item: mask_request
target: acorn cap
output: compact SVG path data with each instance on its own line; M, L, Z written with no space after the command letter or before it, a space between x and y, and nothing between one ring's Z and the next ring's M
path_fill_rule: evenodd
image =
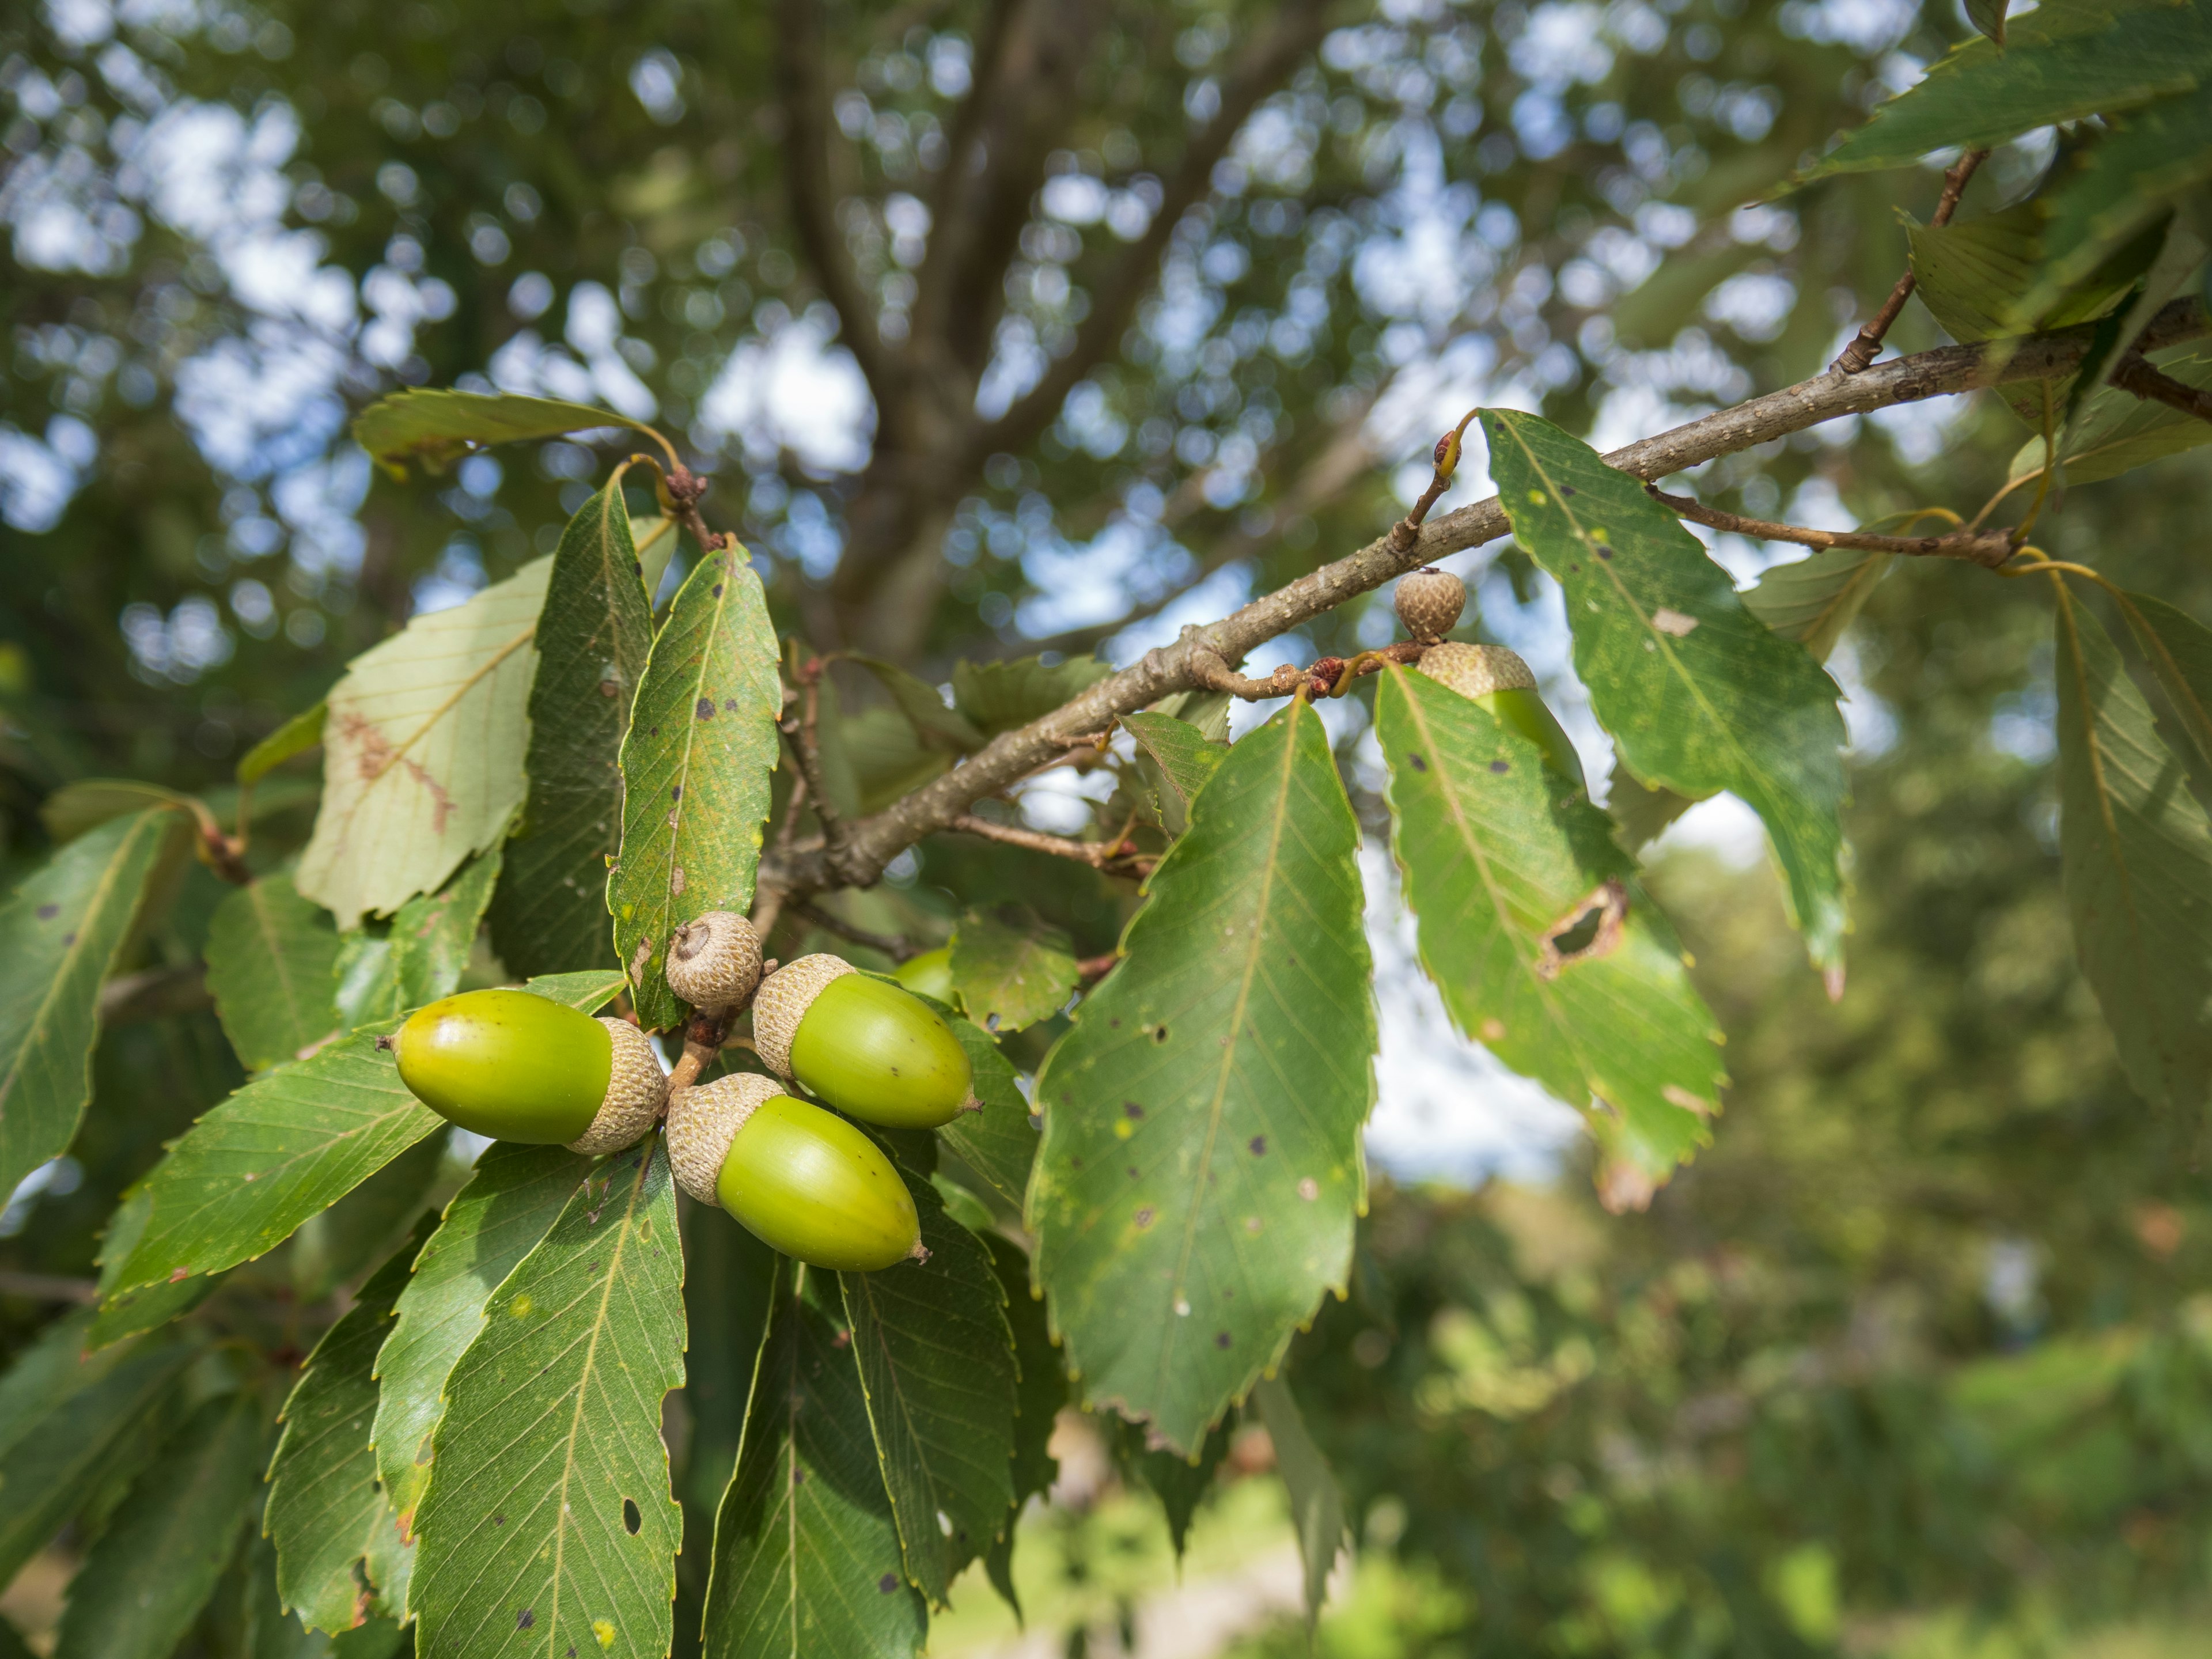
M1401 577L1395 590L1395 606L1399 620L1413 639L1425 641L1438 639L1457 623L1464 608L1468 591L1458 576L1431 568L1425 568Z
M761 942L747 917L733 912L714 910L677 927L671 939L665 969L667 981L677 995L699 1010L715 1013L744 1003L760 981L763 963Z
M702 1203L719 1206L718 1182L735 1136L764 1100L787 1092L775 1079L754 1073L738 1073L679 1091L668 1108L667 1144L673 1174L681 1189Z
M606 1096L586 1133L567 1145L568 1150L589 1156L599 1156L625 1148L641 1139L659 1115L665 1092L665 1076L649 1038L637 1027L624 1020L600 1017L598 1023L608 1030L612 1044L611 1067Z
M754 1041L761 1059L781 1078L792 1079L791 1046L799 1024L818 994L832 981L856 971L847 961L830 953L817 953L798 958L768 976L760 985L753 1003Z
M1535 688L1536 682L1526 662L1511 650L1498 646L1448 642L1431 647L1421 655L1418 670L1433 680L1471 699L1504 690Z

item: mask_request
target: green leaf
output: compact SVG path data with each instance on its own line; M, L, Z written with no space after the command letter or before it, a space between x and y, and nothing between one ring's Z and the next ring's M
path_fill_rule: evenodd
M1846 172L1905 165L1938 149L1990 147L2041 126L2127 110L2156 97L2192 90L2212 74L2212 23L2201 0L2119 8L2084 0L2070 4L2050 1L2010 24L2004 49L1978 38L1953 51L1911 89L1881 106L1870 121L1803 175L1808 180Z
M142 1474L73 1580L55 1651L59 1659L167 1659L190 1631L235 1550L255 1490L266 1413L257 1395L243 1390L208 1401L179 1425L157 1461Z
M2159 252L2156 236L2141 238L2121 247L2064 291L2052 289L2045 282L2048 204L2035 198L2000 212L1939 228L1907 226L1917 294L1941 325L1958 341L1973 343L2021 334L2033 329L2062 327L2101 317L2117 307Z
M408 1638L397 1623L374 1617L363 1625L336 1638L306 1628L283 1607L276 1583L276 1551L258 1528L248 1542L241 1635L243 1659L395 1659Z
M102 1486L153 1449L150 1442L172 1418L179 1378L198 1350L187 1343L155 1341L92 1357L76 1386L63 1393L0 1457L0 1487L9 1498L0 1510L0 1579L10 1580Z
M1544 766L1540 749L1470 700L1417 674L1386 669L1377 690L1376 732L1389 769L1395 852L1419 930L1420 959L1459 1029L1586 1115L1597 1139L1660 1180L1705 1141L1723 1073L1716 1022L1687 978L1680 943L1634 879L1634 862L1614 844L1606 816Z
M923 1601L902 1574L899 1538L875 1449L860 1375L848 1348L851 1338L793 1286L792 1267L781 1267L768 1328L755 1371L743 1445L718 1517L703 1636L706 1659L915 1659L922 1650L927 1622Z
M151 1209L151 1195L143 1181L127 1191L106 1224L99 1256L100 1304L89 1328L89 1345L98 1349L155 1328L196 1308L220 1286L219 1277L198 1275L125 1291L119 1288L123 1268L143 1233Z
M380 1481L369 1431L380 1402L374 1363L392 1328L393 1305L406 1285L422 1237L419 1230L363 1286L353 1307L323 1334L283 1407L283 1432L270 1464L264 1528L277 1548L277 1583L283 1604L308 1627L336 1634L363 1624L372 1607L397 1614L404 1606L403 1552L393 1510ZM356 1571L366 1561L367 1589L357 1583Z
M1125 934L1123 961L1085 1000L1036 1079L1045 1130L1026 1211L1054 1325L1089 1404L1113 1403L1186 1451L1282 1352L1327 1290L1344 1288L1364 1181L1358 1134L1374 1099L1375 1021L1357 859L1361 837L1318 716L1301 698L1236 744L1197 802L1191 825L1149 879L1147 901Z
M1219 1466L1225 1458L1231 1434L1226 1419L1209 1431L1194 1458L1152 1444L1142 1425L1117 1422L1118 1459L1126 1474L1153 1493L1162 1504L1174 1551L1180 1560L1185 1551L1188 1535L1199 1509L1212 1492Z
M152 1209L143 1234L119 1273L118 1291L219 1272L273 1249L313 1215L330 1206L412 1146L446 1127L446 1121L417 1101L399 1080L392 1057L377 1045L393 1022L342 1037L307 1060L273 1072L240 1089L199 1120L146 1179Z
M1121 721L1154 764L1169 790L1154 784L1155 807L1164 828L1171 835L1180 835L1186 827L1192 802L1229 752L1228 744L1210 739L1183 720L1151 711L1123 715Z
M405 902L380 936L361 933L346 936L342 949L336 1000L343 1023L348 1029L389 1018L452 994L469 963L483 915L501 878L503 848L498 843L471 860L435 894L419 895Z
M64 1151L74 1137L88 1097L100 990L129 933L145 885L179 821L170 811L157 810L111 821L64 847L29 876L0 909L0 1192L9 1192L32 1170Z
M2174 207L2177 198L2212 179L2212 84L2204 84L2191 94L2156 103L2112 120L2100 140L2084 149L2077 165L2044 194L2049 216L2045 238L2051 254L2045 285L2060 289L2088 275L2111 253Z
M482 1331L456 1365L447 1383L429 1486L416 1510L416 1558L410 1597L422 1659L491 1659L502 1654L661 1656L669 1650L680 1514L669 1492L668 1458L661 1431L664 1396L684 1383L682 1261L673 1183L659 1135L606 1159L568 1203L550 1234L501 1284Z
M285 720L276 730L249 749L237 763L234 776L242 791L251 787L283 763L322 744L328 712L328 702L320 700L310 708Z
M416 617L404 630L355 659L329 696L323 802L295 879L301 893L332 910L342 930L353 929L364 914L390 914L417 893L435 890L467 858L500 841L524 794L527 699L537 659L532 640L553 562L547 557L454 607Z
M68 844L100 824L158 807L190 813L197 804L191 796L161 786L130 780L90 779L67 783L46 798L40 808L40 817L56 844Z
M506 848L506 867L491 915L494 945L510 971L528 975L617 961L607 901L607 867L620 846L622 823L621 747L653 635L650 604L623 495L623 469L619 469L570 519L559 544L537 631L538 665L529 699L528 795L522 827Z
M1048 1449L1056 1415L1067 1401L1069 1385L1050 1331L1044 1300L1033 1291L1028 1255L1018 1245L997 1233L982 1235L1006 1298L1006 1311L1019 1376L1012 1463L1012 1500L1017 1510L1031 1497L1048 1492L1058 1475L1058 1461Z
M2177 747L2197 776L2201 788L2212 790L2212 632L2172 605L2145 593L2129 593L2124 609L2131 630L2186 741Z
M650 605L657 599L662 582L678 545L676 521L664 515L656 514L631 520L631 532L638 559L640 584Z
M690 1441L681 1492L684 1503L703 1511L701 1556L710 1556L713 1511L731 1478L742 1438L753 1370L766 1330L776 1271L775 1254L717 1206L687 1206L684 1215L687 1358L686 1402L690 1409Z
M294 1293L303 1304L319 1302L393 1246L402 1231L419 1216L441 1171L447 1150L447 1137L434 1134L406 1150L335 1204L304 1222L292 1240L290 1267Z
M207 982L225 1032L246 1070L258 1073L299 1057L334 1034L339 1021L331 991L342 943L328 913L300 896L288 874L266 875L233 892L217 907L210 924L206 950Z
M840 1274L844 1305L885 1487L890 1495L908 1577L933 1605L944 1606L951 1583L1001 1530L1014 1501L1011 1483L1018 1376L1004 1292L986 1246L945 1212L942 1199L927 1181L909 1178L928 1260L876 1273Z
M933 749L964 754L981 748L988 739L964 714L947 706L939 690L894 663L863 653L849 653L847 659L867 669L884 689L919 741Z
M969 1017L991 1032L1012 1032L1049 1018L1065 1006L1079 983L1077 963L1066 933L1040 922L1025 907L1003 905L987 908L971 907L963 913L951 942L951 968L955 985Z
M2162 402L2138 398L2125 391L2108 386L2095 392L2059 443L2063 477L2069 485L2097 482L2212 441L2212 425ZM2198 390L2212 390L2212 350L2197 343L2148 354L2150 362L2162 373ZM2045 466L2045 440L2038 434L2020 448L2009 465L2008 479L2016 481L2040 472Z
M1965 8L1968 20L1977 30L2001 47L2005 44L2007 31L2007 15L2009 0L1965 0Z
M1325 1598L1328 1577L1340 1554L1352 1547L1341 1492L1319 1448L1315 1444L1287 1384L1279 1377L1269 1377L1255 1386L1252 1398L1273 1445L1277 1467L1288 1492L1304 1567L1304 1601L1310 1628Z
M80 1308L48 1324L27 1344L18 1349L0 1382L0 1459L3 1459L75 1395L100 1382L119 1364L125 1357L122 1350L100 1351L89 1339L94 1310Z
M1024 726L1054 711L1114 672L1111 665L1090 658L1069 659L1048 666L1038 656L987 663L956 662L952 673L955 710L975 729L988 737Z
M708 911L750 909L777 752L782 693L778 651L759 579L742 548L704 556L681 588L647 662L629 731L620 747L624 798L621 854L607 889L621 959L627 966L641 1024L647 1030L670 1026L680 1017L680 1006L664 975L667 939L677 927Z
M1000 1052L994 1039L969 1020L942 1009L946 1022L971 1061L972 1091L983 1109L979 1112L963 1112L936 1131L939 1138L1014 1215L1020 1213L1038 1140L1029 1099L1021 1091L1014 1068Z
M404 479L409 460L418 461L429 473L441 473L453 461L478 447L555 437L570 433L620 427L649 434L652 428L623 415L587 405L512 394L483 394L450 390L409 389L385 397L364 409L353 422L353 437L388 473Z
M1847 793L1841 758L1844 734L1837 686L1804 648L1778 637L1744 606L1728 576L1680 523L1647 495L1639 482L1606 465L1593 450L1550 422L1510 410L1484 411L1492 467L1519 542L1565 588L1577 670L1627 768L1641 779L1692 798L1726 788L1745 799L1762 817L1786 878L1785 899L1816 965L1840 973L1844 921L1840 811Z
M1770 568L1741 598L1747 609L1781 638L1799 641L1820 661L1826 660L1889 568L1894 556L1847 549L1830 549L1801 560ZM1617 825L1617 840L1632 854L1658 836L1697 802L1672 790L1649 787L1622 769L1616 758L1607 786L1607 809Z
M2115 1036L2122 1064L2136 1091L2154 1104L2199 1109L2212 1085L2212 824L2184 781L2182 766L2156 734L2149 707L2126 673L2102 625L2060 586L2056 611L2063 880L2081 963Z
M447 1206L441 1224L424 1245L404 1287L397 1292L394 1322L374 1364L379 1390L372 1432L378 1469L403 1535L411 1535L413 1516L432 1469L433 1440L453 1368L484 1327L486 1305L504 1279L544 1240L593 1164L592 1160L560 1147L495 1143L483 1152L470 1180Z
M597 1014L623 989L625 981L618 969L592 969L542 976L528 981L521 988L532 994L568 1005L585 1013Z

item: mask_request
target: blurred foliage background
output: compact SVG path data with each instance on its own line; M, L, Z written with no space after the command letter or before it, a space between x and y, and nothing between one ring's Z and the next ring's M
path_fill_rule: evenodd
M1376 534L1425 480L1433 436L1476 401L1534 406L1607 445L1818 372L1902 269L1900 210L1925 218L1937 174L1861 175L1781 194L1790 170L1966 30L1953 7L1899 1L943 0L742 6L475 0L24 0L0 19L0 217L9 240L0 415L0 816L11 873L47 845L39 803L67 780L122 773L216 793L238 752L322 694L350 654L543 553L611 454L559 442L395 483L346 440L349 411L395 385L493 386L599 401L660 425L714 482L706 514L754 547L785 629L889 654L936 682L956 659L1048 650L1122 660ZM2129 1091L2070 955L2058 888L2045 596L1952 565L1893 573L1836 659L1853 700L1856 934L1840 1005L1804 969L1768 870L1711 810L1661 843L1655 873L1729 1035L1733 1088L1712 1148L1636 1216L1602 1212L1575 1145L1547 1141L1479 1192L1411 1163L1379 1175L1357 1285L1295 1351L1298 1391L1352 1501L1362 1559L1316 1638L1331 1656L2183 1653L2212 1605L2212 1243L2199 1121L2154 1114ZM239 1079L194 988L153 975L113 996L89 1134L0 1216L0 1330L16 1346L92 1271L101 1221L167 1139ZM1846 422L1707 468L1704 499L1753 514L1844 524L1934 503L1970 513L1999 484L2024 428L1988 399ZM1111 1652L1167 1559L1155 1501L1104 1459L1024 1533L1034 1651ZM2047 548L2212 617L2203 453L2066 495L2039 533ZM1462 555L1480 610L1468 628L1528 653L1581 739L1555 592L1515 554ZM1280 1523L1237 1470L1266 1462L1246 1435L1185 1571L1231 1573ZM852 918L909 920L990 897L943 842ZM1055 869L1013 892L1100 951L1120 923L1112 896ZM166 932L133 946L138 970L195 957L216 884L196 867ZM1279 643L1281 661L1389 638L1380 598ZM1969 215L2017 197L2052 147L2001 150L1968 191ZM1497 1082L1455 1051L1453 1114L1480 1117ZM33 1563L0 1608L38 1640L45 1571ZM306 782L263 830L263 858L305 836ZM1258 1599L1237 1652L1300 1652ZM1360 708L1338 727L1348 777L1373 798ZM981 1613L939 1650L980 1652L1016 1639ZM1744 576L1786 552L1723 541L1717 554ZM329 1316L274 1291L303 1347ZM1917 306L1891 336L1901 350L1942 337ZM902 750L868 762L890 778L930 761ZM1036 799L1049 828L1087 800Z

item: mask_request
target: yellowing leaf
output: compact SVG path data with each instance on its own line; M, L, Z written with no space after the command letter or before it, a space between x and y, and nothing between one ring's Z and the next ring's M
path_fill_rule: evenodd
M390 914L415 894L434 890L469 856L500 839L523 794L527 700L538 659L532 639L551 569L551 559L541 559L458 606L416 618L405 630L356 658L327 698L325 795L313 836L295 878L300 892L334 912L341 930L351 930L366 914Z

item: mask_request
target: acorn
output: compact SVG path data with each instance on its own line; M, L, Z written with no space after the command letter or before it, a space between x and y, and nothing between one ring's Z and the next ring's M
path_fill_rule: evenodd
M900 986L860 974L835 955L818 953L799 958L769 975L760 985L752 1009L757 1052L771 1071L853 1117L891 1128L926 1128L948 1122L971 1102L971 1070L965 1051L944 1022L925 1004Z
M893 977L908 990L949 1006L957 1005L957 994L951 973L949 945L919 953L892 969Z
M754 991L762 976L763 957L760 939L746 917L732 912L714 910L682 925L672 934L665 970L666 980L676 994L696 1008L712 1014L742 1004Z
M1440 639L1456 624L1464 609L1468 592L1460 577L1430 566L1401 577L1395 590L1395 608L1399 619L1413 639L1426 642Z
M1578 755L1559 724L1536 692L1534 677L1523 659L1510 649L1499 646L1447 642L1431 646L1420 656L1419 672L1472 701L1542 750L1546 763L1581 789L1587 787Z
M787 1093L775 1079L756 1073L734 1073L679 1092L670 1105L666 1140L678 1186L696 1200L724 1208L771 1249L814 1266L839 1272L873 1272L922 1255L918 1214L910 1192L883 1152L851 1123Z
M396 1049L399 1077L410 1091L432 1109L463 1128L497 1139L531 1144L557 1144L596 1157L629 1146L641 1137L659 1115L666 1080L650 1042L636 1027L623 1020L594 1017L520 989L484 989L453 995L416 1010L384 1045Z

